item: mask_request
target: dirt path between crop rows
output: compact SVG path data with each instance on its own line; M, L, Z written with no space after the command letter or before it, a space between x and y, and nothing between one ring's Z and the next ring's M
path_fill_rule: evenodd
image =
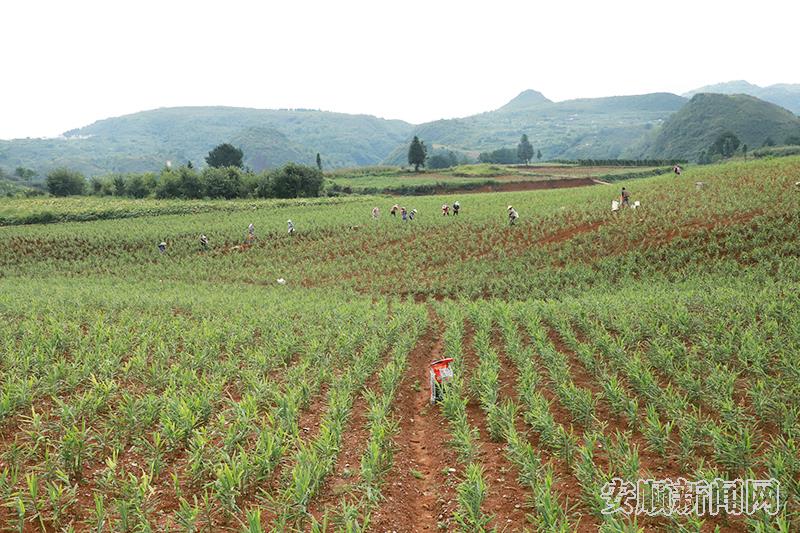
M446 429L446 422L439 410L429 404L428 371L429 364L443 355L442 323L431 311L428 329L409 356L407 369L399 388L396 403L396 414L399 420L399 431L393 467L389 473L383 492L385 500L374 513L370 529L377 532L426 531L436 531L439 523L447 522L456 506L455 493L456 473L449 470L457 467L455 452L448 446L449 436Z

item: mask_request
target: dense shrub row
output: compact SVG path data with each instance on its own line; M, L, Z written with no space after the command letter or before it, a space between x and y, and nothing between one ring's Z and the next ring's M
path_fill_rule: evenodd
M99 196L114 196L136 198L154 197L161 199L181 198L186 199L219 198L229 199L238 198L299 198L319 196L322 192L323 174L316 168L291 163L275 170L255 173L232 166L219 168L209 167L199 171L189 166L175 168L164 168L160 173L122 174L95 177L88 181L79 173L63 168L52 171L47 178L47 188L53 196L64 196L88 194Z

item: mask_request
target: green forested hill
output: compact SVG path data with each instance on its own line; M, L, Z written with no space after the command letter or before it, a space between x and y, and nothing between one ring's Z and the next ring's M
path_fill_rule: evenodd
M523 133L527 134L535 149L541 149L544 158L611 158L622 157L650 131L686 103L686 99L669 93L657 93L642 95L570 100L561 102L551 102L535 91L526 91L498 110L458 119L435 121L418 126L414 132L430 146L434 144L457 150L488 151L504 147L515 147ZM405 152L401 145L383 161L388 164L402 164Z
M552 102L536 91L527 90L496 110L462 118L438 120L419 125L367 116L308 110L270 110L224 107L185 107L157 109L98 121L88 126L68 131L61 138L0 141L0 168L11 174L18 166L33 169L41 177L54 167L64 166L92 175L120 172L158 171L168 161L203 166L208 151L220 143L229 142L244 149L246 165L255 170L276 167L290 161L312 165L319 151L325 169L379 164L407 164L408 141L416 134L430 147L457 152L473 160L479 152L515 147L523 133L527 134L534 148L546 158L695 158L723 129L732 131L753 148L760 146L769 135L779 144L795 132L796 118L790 112L754 98L699 94L689 105L685 98L668 93L584 99Z
M352 115L310 110L265 110L223 107L179 107L153 110L102 120L88 126L66 132L63 138L0 141L0 167L11 169L21 166L32 168L42 174L57 166L65 166L79 170L89 175L111 172L123 172L159 170L167 160L181 162L191 160L197 166L202 165L209 150L221 142L233 142L245 151L245 163L256 170L277 166L289 161L312 164L318 151L325 165L331 167L376 164L399 143L404 142L413 127L408 123L362 115Z
M696 94L686 106L669 118L660 130L641 146L639 155L656 158L673 158L696 159L701 152L708 149L719 135L726 132L731 132L752 149L762 146L769 137L777 143L782 143L791 136L800 136L800 119L788 110L748 95L703 94Z

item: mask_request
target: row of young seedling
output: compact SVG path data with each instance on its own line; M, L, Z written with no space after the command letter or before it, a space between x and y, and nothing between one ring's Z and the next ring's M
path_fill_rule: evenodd
M519 405L511 398L500 399L500 388L499 375L502 362L491 340L495 310L486 305L472 305L470 317L475 325L474 348L479 360L473 379L480 401L481 407L485 414L491 438L496 441L505 442L505 456L518 469L518 481L531 491L530 505L532 512L526 516L538 531L568 532L574 529L568 506L562 505L563 498L555 487L556 478L552 465L544 462L538 452L529 441L527 434L519 431L517 425ZM517 374L518 394L524 388L531 389L538 381L538 376L530 372L531 357L518 346L507 347L506 353L515 366L527 368L528 372Z
M0 496L5 507L12 509L17 524L43 521L50 527L63 527L76 521L75 499L71 495L81 483L95 482L101 493L93 510L82 509L83 524L101 527L148 527L159 504L153 487L167 485L181 502L173 521L197 524L201 511L212 517L222 509L235 512L236 490L249 491L273 468L282 448L281 433L274 428L284 424L286 432L292 432L289 416L275 416L281 401L291 412L308 402L333 362L354 349L345 343L335 357L319 357L335 346L319 336L335 332L330 322L327 333L317 327L308 330L306 350L297 367L289 370L285 377L293 382L292 394L282 394L278 382L265 377L278 361L287 361L286 354L251 363L250 353L241 353L235 341L227 344L231 352L218 364L201 356L194 358L191 349L173 350L171 355L164 349L137 351L124 363L127 374L117 380L91 377L89 385L76 395L54 398L55 408L25 416L13 443L2 451L5 467L0 473ZM161 369L161 375L136 371L136 375L160 377L160 392L133 393L128 387L142 382L129 380L143 355ZM233 373L230 360L244 367L240 401L226 400L229 378ZM175 453L185 453L186 475L175 476ZM45 492L60 495L48 507L42 503ZM191 503L185 491L202 496ZM20 473L35 474L26 481ZM96 472L86 479L86 468Z
M444 337L444 357L454 358L450 366L454 373L444 386L441 409L450 426L451 444L456 451L458 460L464 468L462 480L456 487L458 506L452 518L460 531L487 531L495 516L486 514L482 508L488 494L488 487L483 467L480 462L479 429L470 423L467 413L468 394L463 346L465 312L460 306L439 307L442 312L445 324Z
M399 429L397 416L403 413L397 413L394 402L407 367L407 358L427 324L427 310L423 307L408 304L395 311L408 319L402 330L397 333L388 361L378 373L372 388L365 388L363 392L367 406L367 426L369 437L360 460L360 467L354 492L342 498L337 508L326 511L321 521L311 520L311 530L321 532L332 530L352 532L367 531L370 526L371 514L382 502L382 488L393 465L395 445L394 440Z
M541 329L538 308L524 306L513 310L506 304L498 304L497 315L499 325L503 333L507 353L514 363L519 374L517 387L524 421L539 437L539 443L570 470L581 488L581 501L598 522L601 531L641 531L636 519L624 520L603 513L607 502L601 497L603 486L617 473L631 475L639 470L638 449L630 441L629 434L617 432L612 439L605 435L605 422L594 419L582 435L576 435L572 427L567 429L553 417L551 404L541 392L544 381L535 367L535 361L541 352L554 350ZM567 532L575 521L581 519L576 503L567 501L565 506L559 511L554 507L540 511L539 529L544 532L556 528L547 517L555 515L560 517L558 529ZM595 450L603 450L608 465L605 469L601 467ZM530 339L530 345L526 345L521 339L518 321L525 326L525 333ZM549 354L549 362L561 366L562 360ZM566 377L557 370L555 375L561 378ZM558 401L569 398L562 393Z
M627 352L622 340L611 336L599 322L578 315L577 320L588 337L588 342L597 347L609 366L622 372L626 379L644 400L646 415L640 429L652 448L666 457L670 450L674 449L682 465L693 470L694 478L712 480L716 478L743 477L758 478L764 476L755 470L766 471L772 478L782 480L783 486L789 488L789 493L797 494L796 476L800 469L800 461L792 458L798 447L792 439L777 438L764 456L764 462L758 455L761 445L751 420L739 419L735 426L721 414L719 421L710 418L688 399L688 392L681 392L670 384L662 388L648 357L662 348L657 339L649 354L642 355L634 348ZM714 393L708 403L718 408L731 404L733 380L725 379L729 385ZM687 365L673 371L665 364L658 369L667 368L665 374L678 384L701 379L694 376ZM786 517L773 519L763 514L749 521L751 528L756 530L766 524L780 524ZM577 343L577 349L584 349L592 345ZM705 460L706 450L710 450L710 461ZM796 500L796 496L789 496L789 500ZM695 524L701 524L703 520L695 520ZM714 462L722 468L713 467Z
M293 457L294 466L287 475L285 488L273 500L277 515L273 525L273 530L284 530L289 527L300 527L309 516L308 506L321 487L326 477L334 469L340 449L344 431L350 418L350 412L355 398L368 378L376 373L387 345L394 343L400 328L404 325L406 319L401 314L389 322L385 331L368 343L351 366L334 380L328 392L327 408L319 425L319 433L312 441L301 443Z

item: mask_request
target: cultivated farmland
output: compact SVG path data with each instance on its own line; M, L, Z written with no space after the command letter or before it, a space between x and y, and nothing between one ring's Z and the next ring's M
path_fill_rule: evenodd
M550 164L518 166L483 164L463 165L443 170L430 170L419 173L408 170L400 170L395 167L373 167L340 170L327 174L333 187L338 190L377 194L420 194L534 190L585 186L610 181L636 177L652 176L671 172L671 167L582 166L575 164Z
M800 229L800 157L686 169L682 177L667 175L583 188L424 197L358 197L281 201L0 200L0 525L7 531L484 531L796 531L800 526ZM650 515L604 514L603 487L614 478L708 481L718 495L727 479L773 479L781 484L778 512ZM453 357L454 374L439 404L429 405L428 364L441 357ZM609 203L625 185L643 207L612 214ZM419 212L412 222L388 215L394 202ZM463 207L459 216L441 216L440 205L458 200ZM508 204L521 213L513 228L505 218ZM256 241L245 243L248 223L254 223ZM208 250L197 242L201 232L210 238ZM287 235L286 220L293 220L297 232ZM382 209L377 221L369 215L375 205Z

